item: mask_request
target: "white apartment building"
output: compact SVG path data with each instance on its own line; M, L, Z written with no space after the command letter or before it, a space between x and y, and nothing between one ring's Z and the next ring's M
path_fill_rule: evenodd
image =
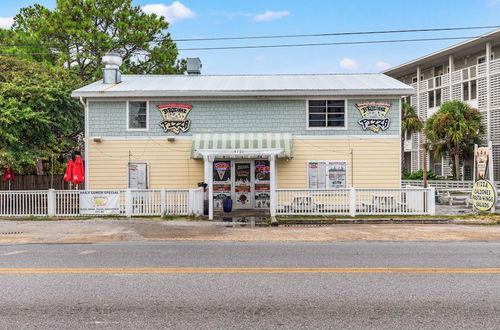
M463 100L482 113L486 130L484 138L484 146L488 141L492 141L495 180L500 180L500 29L482 35L389 69L383 73L399 80L415 88L417 93L413 96L406 97L405 101L416 107L419 117L424 120L433 114L443 102L454 100ZM415 133L405 137L404 145L405 159L404 169L408 171L416 171L422 168L423 155L420 146L423 141L423 133ZM428 156L428 168L438 175L444 177L452 176L449 156L444 156L439 159ZM472 160L466 160L462 168L462 179L472 179Z

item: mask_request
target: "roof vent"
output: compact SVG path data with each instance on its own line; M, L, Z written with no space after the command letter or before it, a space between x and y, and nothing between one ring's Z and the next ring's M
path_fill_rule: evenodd
M102 59L102 62L104 66L103 71L103 84L115 84L121 82L121 73L119 67L122 63L122 59L119 52L106 52Z
M200 75L202 66L201 61L199 58L187 58L187 74L190 75Z

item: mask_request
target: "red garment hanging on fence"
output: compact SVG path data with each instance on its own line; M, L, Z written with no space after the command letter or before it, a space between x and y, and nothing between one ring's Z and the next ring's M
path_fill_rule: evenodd
M63 178L64 181L68 182L72 182L73 176L74 162L71 158L68 162L64 177Z
M11 168L6 168L4 171L3 177L3 181L15 181L15 177L14 170Z
M84 182L85 181L84 172L84 167L82 159L80 156L77 156L75 162L73 172L73 183L78 184L80 184Z

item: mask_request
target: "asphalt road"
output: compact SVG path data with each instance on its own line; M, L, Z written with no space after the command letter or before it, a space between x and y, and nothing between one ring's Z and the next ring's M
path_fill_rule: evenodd
M54 329L103 328L186 328L190 329L251 328L431 328L435 329L450 328L498 329L500 322L500 243L463 242L457 243L346 242L340 243L290 243L123 242L119 243L0 245L0 327L5 329L26 328Z

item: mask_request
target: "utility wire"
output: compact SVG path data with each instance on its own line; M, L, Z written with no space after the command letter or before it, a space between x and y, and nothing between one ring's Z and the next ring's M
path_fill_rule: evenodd
M398 43L411 42L432 41L455 40L459 40L479 38L490 39L500 38L500 36L464 36L460 37L452 37L430 38L402 39L386 40L364 41L335 42L327 43L314 43L292 44L261 45L236 46L216 47L205 47L187 48L165 49L161 51L195 51L218 50L250 49L265 48L274 48L297 47L328 46L346 45L365 44L375 44ZM73 54L75 52L61 52L56 52L51 53L43 52L21 53L0 53L0 56L17 56L40 55L50 55ZM149 52L143 50L132 52L138 55L149 55Z
M195 38L173 39L172 42L185 42L208 41L239 40L264 39L291 38L314 37L341 36L359 35L382 34L404 33L425 32L452 31L483 29L493 29L500 28L500 25L491 25L489 26L455 27L434 28L422 29L387 30L371 31L346 32L326 33L302 34L277 35L257 36L224 37ZM33 46L65 46L65 43L19 43L15 44L0 44L0 47ZM132 40L126 42L128 43L160 42L168 40L169 39L153 39L151 40ZM105 44L114 43L113 39L112 41L93 42L93 44Z

